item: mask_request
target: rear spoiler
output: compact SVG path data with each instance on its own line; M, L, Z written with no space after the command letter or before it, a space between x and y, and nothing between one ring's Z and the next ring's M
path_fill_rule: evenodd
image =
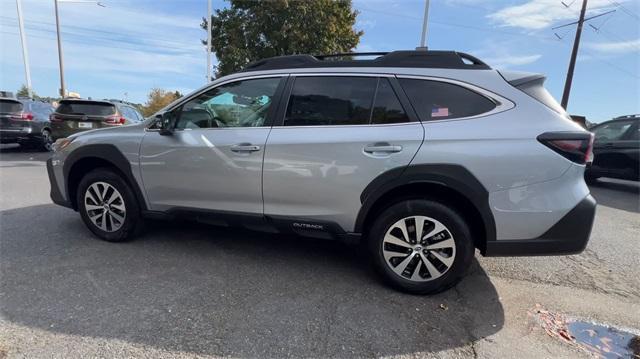
M501 76L510 84L515 87L532 82L540 82L541 85L546 80L546 76L541 74L524 72L512 71L498 71Z

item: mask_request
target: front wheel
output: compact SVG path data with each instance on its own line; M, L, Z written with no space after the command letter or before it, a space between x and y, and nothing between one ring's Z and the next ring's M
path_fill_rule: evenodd
M450 207L435 201L419 199L403 201L389 207L379 215L369 233L369 248L374 266L387 282L398 289L415 294L431 294L440 292L454 286L464 275L470 266L474 253L474 246L469 229L463 217Z
M135 197L128 183L116 173L108 169L96 169L85 175L78 186L77 197L78 209L85 224L98 238L113 242L121 242L132 238L142 224L139 207Z

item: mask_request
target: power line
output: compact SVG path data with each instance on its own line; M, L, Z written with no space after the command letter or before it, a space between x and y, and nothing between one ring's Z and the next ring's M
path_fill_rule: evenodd
M611 3L619 8L628 15L635 19L640 21L640 16L639 16L627 8L617 1L613 0L607 0Z
M67 31L62 31L63 34L72 36L72 40L73 42L89 44L96 44L95 40L99 40L104 42L121 44L123 43L133 45L139 48L141 46L153 48L162 48L172 50L182 50L199 51L199 46L186 47L182 43L182 48L165 44L148 44L141 42L132 41L129 39L113 39L111 38L92 35L89 39L93 40L92 42L84 41L85 36L82 35L75 32ZM40 28L34 25L30 25L26 28L36 32L49 33L55 33L54 30ZM162 40L153 40L157 42ZM131 49L138 49L136 48L128 48ZM30 37L35 35L29 35Z
M85 31L92 32L108 34L112 35L116 35L123 38L129 38L133 35L149 39L153 39L158 41L180 45L184 45L184 43L179 41L169 40L163 38L151 36L149 34L141 33L122 33L110 31L95 29L70 24L68 25L65 24L64 28L73 28ZM24 21L33 25L49 25L53 27L56 25L53 23L37 21L29 20ZM0 15L0 17L11 21L15 23L16 19L12 17L4 16Z
M112 42L126 44L134 45L134 47L122 46L107 45L103 44L97 44L96 42L89 39L75 39L71 40L67 40L79 44L94 45L98 45L103 48L125 50L134 50L141 51L141 44L137 43L129 43L125 42L111 41ZM55 40L55 36L48 36L36 35L30 34L29 37L38 38L48 40ZM142 46L153 49L159 47L176 50L172 47L167 47L152 45L142 45ZM12 35L19 35L15 32L5 31L0 30L0 34L1 33ZM54 31L47 31L43 30L31 29L33 30L42 32L47 34L54 33ZM66 32L62 32L63 34Z
M462 28L500 34L514 36L530 38L532 37L537 38L544 40L556 40L552 37L543 36L537 35L525 34L516 32L512 32L500 30L493 28L482 27L470 25L456 23L446 22L434 20L429 20L430 24L431 23L447 26ZM397 13L361 7L360 10L387 15L406 18L416 20L422 20L422 18L416 16L412 16L407 14Z

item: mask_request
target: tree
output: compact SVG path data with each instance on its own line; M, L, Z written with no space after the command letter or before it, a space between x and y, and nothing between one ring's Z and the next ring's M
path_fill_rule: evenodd
M179 98L183 95L177 91L173 92L158 88L153 88L148 95L148 99L145 105L142 106L142 112L145 117L152 115L170 103Z
M29 90L27 86L23 84L20 89L16 92L16 97L29 97ZM38 99L40 97L35 93L36 92L32 90L32 96L34 99Z
M325 0L303 1L281 0L264 1L246 0L230 0L230 8L218 9L212 17L212 48L219 62L216 71L217 76L225 75L239 70L250 62L269 57L296 54L319 54L348 52L356 47L364 32L353 29L358 12L352 9L350 0ZM202 28L207 29L207 19L203 19Z

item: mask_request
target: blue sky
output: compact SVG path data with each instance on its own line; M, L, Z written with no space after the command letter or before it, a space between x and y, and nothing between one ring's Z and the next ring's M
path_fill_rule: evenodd
M150 88L157 87L188 92L204 84L206 69L205 49L199 42L207 36L198 26L206 12L206 0L171 1L167 0L102 0L106 7L80 3L60 3L60 10L67 89L95 98L123 98L136 102L144 102ZM551 27L575 20L579 13L581 0L556 0L431 0L428 46L432 49L450 49L472 53L494 67L547 74L547 87L557 99L561 98L575 27L568 27L554 32ZM623 114L640 113L640 0L589 0L588 16L613 10L617 12L593 20L585 27L569 105L570 113L587 115L589 120L597 122ZM354 0L354 7L360 11L356 27L365 31L357 51L382 51L414 48L419 43L424 5L423 0ZM22 0L32 76L33 87L39 95L52 96L56 95L59 84L53 5L53 0ZM0 89L15 91L25 82L18 30L15 0L0 0ZM214 7L226 6L226 2L214 0Z

